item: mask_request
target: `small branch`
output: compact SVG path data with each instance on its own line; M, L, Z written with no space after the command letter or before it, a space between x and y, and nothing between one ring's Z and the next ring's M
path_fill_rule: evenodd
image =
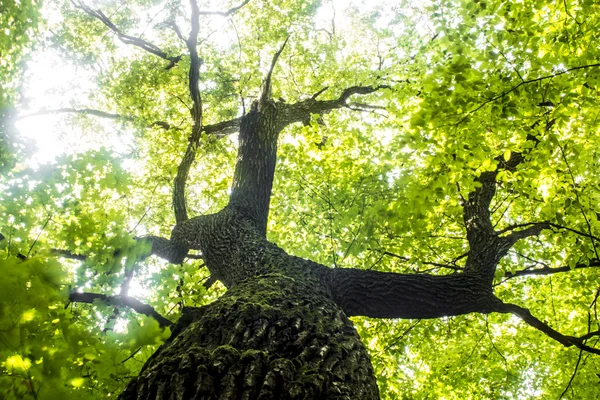
M93 303L96 299L107 304L117 306L130 308L139 313L152 317L158 322L161 327L165 327L173 325L173 323L155 311L154 308L133 298L126 296L110 296L102 294L84 292L84 293L73 292L69 296L69 300L72 302Z
M260 99L260 104L264 106L268 100L270 100L271 96L272 86L272 74L278 60L278 59L285 48L287 43L289 39L289 35L284 41L282 45L278 51L274 54L270 68L265 79L264 85L263 92Z
M577 361L574 370L568 383L563 391L557 400L561 400L564 396L570 387L576 375L580 365L581 360L582 360L583 351L584 350L580 349Z
M600 267L600 260L592 260L586 264L581 263L576 265L572 268L568 266L558 267L553 268L551 267L547 267L536 269L526 269L513 272L515 273L509 272L505 273L504 277L511 278L519 276L538 275L542 276L565 272L569 272L575 269L583 269Z
M204 260L206 258L202 255L196 254L189 254L188 253L187 258L192 259Z
M87 258L86 256L72 253L71 251L62 249L51 249L52 254L57 255L57 256L81 261L85 261Z
M580 200L579 193L574 175L573 174L570 164L567 159L563 148L559 143L558 148L560 149L562 157L564 162L567 167L575 195L581 211L583 217L587 225L590 236L592 239L592 229L591 225L587 216ZM600 255L597 248L594 240L592 240L592 245L596 258L600 258Z
M214 275L210 275L205 281L202 285L207 290L215 284L218 280Z
M121 361L121 363L125 363L126 362L130 359L134 357L142 348L142 346L140 346L126 358L125 359Z
M580 231L564 226L557 224L553 223L549 223L550 226L559 229L561 229L569 231L578 235L592 239L592 241L600 241L600 238L596 236Z
M39 239L39 238L47 226L51 219L51 215L49 215L46 221L42 227L36 238L33 242L29 248L28 253L27 251L26 257L29 257L33 249L37 243Z
M182 57L181 55L175 56L169 56L166 52L162 51L159 47L143 39L127 35L122 32L100 9L93 10L81 1L77 0L71 0L71 3L77 8L83 11L90 16L99 20L112 31L116 34L121 42L138 47L146 51L163 59L170 61L172 65L178 63Z
M199 15L217 15L226 17L231 15L233 14L242 8L247 4L248 4L250 0L245 0L239 5L235 7L233 7L228 10L224 12L214 11L199 11Z
M86 108L79 109L71 108L60 108L58 109L42 110L25 115L19 118L28 118L41 115L45 115L63 113L75 113L87 115L91 115L103 118L114 119L118 119L128 121L132 121L136 118L120 114L110 113L104 111Z
M467 112L465 115L456 125L458 125L465 121L468 116L476 112L482 108L486 105L499 99L507 95L516 90L522 86L527 84L553 78L575 70L590 68L595 67L600 67L600 63L594 63L596 64L591 64L570 68L560 72L553 74L520 82L520 83L505 91L487 100L475 108Z
M464 269L463 268L453 265L444 264L440 263L424 261L420 262L425 265L429 265L441 268L445 268L450 269L456 271L461 271ZM410 258L398 255L394 253L387 251L380 251L383 255L392 257L396 258L405 262L415 262L410 259Z
M90 115L102 118L132 122L138 121L143 122L142 120L136 117L120 114L111 113L99 110L86 108L77 109L73 108L58 108L60 109L41 110L21 116L20 119L30 118L35 116L65 113L73 113L77 114ZM164 121L155 121L146 126L151 127L159 127L165 130L174 129L179 129Z
M314 94L311 98L311 99L316 100L316 98L330 88L326 86Z
M600 354L600 349L595 348L588 346L584 343L588 339L587 335L579 337L564 335L550 327L549 325L532 315L530 311L527 309L514 304L506 303L501 303L496 311L502 313L512 313L520 318L529 325L545 334L549 337L557 341L566 347L575 346L581 350L596 354Z

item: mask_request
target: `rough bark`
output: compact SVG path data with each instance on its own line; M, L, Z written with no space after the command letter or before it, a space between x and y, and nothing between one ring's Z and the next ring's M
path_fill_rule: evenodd
M323 290L304 279L297 279L279 274L269 274L248 279L232 288L219 300L207 307L186 309L173 331L172 337L153 355L137 378L130 383L122 395L121 399L319 399L340 399L345 398L378 399L378 390L369 357L354 328L342 311Z
M255 398L378 398L376 382L367 353L347 316L362 315L375 317L430 318L474 312L490 312L498 309L500 303L493 295L489 287L467 275L459 274L446 276L406 275L347 269L334 269L290 255L266 239L251 215L246 214L246 209L231 205L216 214L193 218L176 225L169 243L180 248L201 250L211 275L222 281L229 290L226 295L211 305L197 309L188 309L173 331L173 335L147 363L139 376L131 382L121 399Z

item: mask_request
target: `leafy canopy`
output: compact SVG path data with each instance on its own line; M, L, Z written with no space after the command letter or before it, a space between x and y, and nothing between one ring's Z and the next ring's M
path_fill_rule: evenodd
M516 171L501 170L491 212L497 230L524 223L548 221L571 229L551 229L517 244L496 271L496 292L501 299L527 306L535 316L566 333L578 336L597 329L598 252L600 188L597 181L599 156L600 10L595 1L436 1L419 7L411 2L275 1L252 0L232 15L202 15L198 51L202 59L200 88L203 96L205 125L240 116L258 95L272 57L286 37L291 38L272 76L274 96L292 102L305 99L327 87L321 98L336 98L345 86L386 84L392 88L349 102L348 107L287 128L282 134L269 225L269 238L293 254L332 266L410 273L449 273L461 269L468 249L460 200L480 185L476 178L519 153L527 155ZM123 42L122 37L71 1L48 1L42 11L45 20L28 68L51 79L57 70L43 64L42 53L73 69L67 80L55 75L60 95L36 99L33 109L24 98L18 105L22 116L35 112L56 112L54 129L62 129L62 150L51 164L36 166L23 160L0 179L0 272L0 392L2 398L105 398L118 392L168 334L155 320L124 307L96 300L91 304L68 304L68 294L79 289L111 296L128 293L174 321L183 306L208 304L222 293L222 287L204 288L209 273L193 258L178 266L152 258L136 262L145 250L133 238L148 234L168 236L174 220L171 203L172 184L191 129L187 77L190 59L175 26L186 36L190 15L187 2L147 0L86 3L109 17L122 34L152 42L176 63ZM600 398L599 358L562 346L512 316L476 314L435 320L381 320L355 318L357 329L370 351L384 398ZM187 184L189 214L216 212L226 204L236 153L235 136L221 138L204 135ZM1 78L12 80L37 18L36 2L3 2L0 17ZM206 10L226 10L238 3L200 2ZM42 136L53 129L48 124L36 126ZM63 256L85 255L84 261ZM539 270L551 271L542 275L527 274ZM3 93L1 107L11 98ZM33 80L31 71L23 87Z

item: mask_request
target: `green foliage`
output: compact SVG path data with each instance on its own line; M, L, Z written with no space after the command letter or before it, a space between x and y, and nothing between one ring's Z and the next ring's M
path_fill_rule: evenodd
M3 0L0 4L0 173L4 173L12 167L15 161L14 148L11 144L14 139L14 123L13 116L23 73L23 64L30 49L39 24L39 14L40 0L25 0L21 1Z
M522 153L526 159L515 170L498 172L498 188L490 209L496 230L527 222L549 221L598 238L600 211L598 109L600 10L594 1L439 1L424 7L401 2L361 4L321 1L253 1L228 17L202 16L200 27L201 82L205 126L239 116L259 94L273 55L288 35L290 40L274 71L273 97L289 103L306 99L328 86L318 99L335 99L350 85L388 84L392 89L350 99L348 107L289 127L281 133L268 237L293 254L333 266L408 273L453 273L439 264L461 268L468 249L460 200L481 184L475 178ZM96 116L69 119L69 128L93 138L106 147L83 151L73 149L52 164L34 169L21 165L0 177L0 269L4 278L0 282L0 398L102 398L115 395L167 335L153 320L100 303L67 305L71 289L117 295L130 271L136 272L129 293L175 321L182 306L207 304L224 290L202 287L209 273L193 261L171 266L153 258L135 262L147 249L137 246L134 237L152 234L168 237L174 221L171 204L171 187L190 132L187 49L168 23L176 22L184 36L188 34L187 11L176 2L134 1L98 5L124 33L149 40L172 56L185 54L176 65L120 42L105 26L64 2L55 3L60 16L47 44L79 68L96 68L93 89L83 106L117 113L130 119L108 122L127 146L114 146L103 139ZM506 315L470 315L437 320L407 321L355 319L358 331L371 352L383 398L558 398L575 375L565 398L599 398L598 356L580 355ZM505 301L521 304L565 334L579 335L598 328L595 297L600 278L596 268L580 269L549 276L525 276L506 280L506 274L527 268L577 266L598 258L598 242L569 230L554 229L518 243L501 262L496 275L496 294ZM187 197L191 216L217 211L227 203L237 144L235 140L204 135L188 180ZM5 26L31 37L36 3L6 3L7 10L22 13L17 26L9 13L0 12L0 44L9 70L1 69L3 82L14 76L26 41L7 40ZM87 257L84 262L54 256L54 247Z

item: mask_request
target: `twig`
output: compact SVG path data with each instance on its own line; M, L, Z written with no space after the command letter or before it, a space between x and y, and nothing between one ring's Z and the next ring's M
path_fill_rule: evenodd
M217 15L226 17L231 15L239 10L247 4L248 4L250 0L246 0L239 5L235 7L233 7L228 10L224 12L216 11L199 11L199 15Z
M503 97L507 95L516 90L522 86L527 84L553 78L564 74L573 71L581 69L596 67L600 67L600 63L594 63L596 64L591 64L570 68L551 75L549 75L523 81L509 89L487 100L475 108L467 112L465 115L456 125L459 125L466 120L468 116L476 112L482 108L486 105Z

